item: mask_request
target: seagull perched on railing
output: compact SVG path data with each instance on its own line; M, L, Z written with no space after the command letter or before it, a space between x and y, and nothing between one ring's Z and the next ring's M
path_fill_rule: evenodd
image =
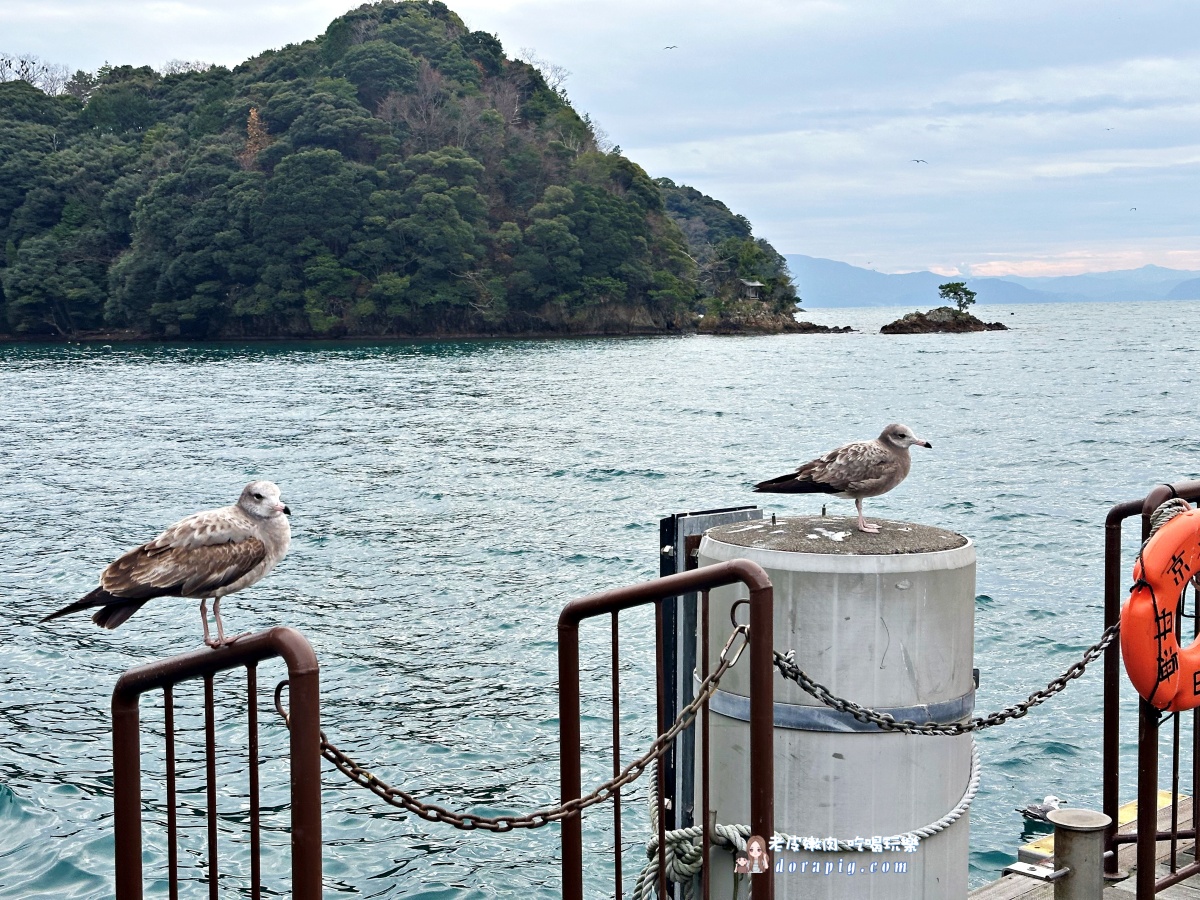
M282 502L279 487L268 481L255 481L246 485L236 505L196 513L174 523L155 539L128 552L109 565L100 575L100 586L77 601L45 617L42 622L82 610L99 607L92 620L99 626L114 630L152 598L167 596L200 599L205 645L218 648L237 639L225 637L219 609L221 598L256 583L272 570L286 553L290 542L289 507ZM206 602L213 598L217 640L210 639Z
M916 437L908 426L895 423L887 426L877 439L847 444L802 465L793 473L758 483L755 487L756 492L802 493L827 493L835 496L854 499L858 514L858 530L867 533L879 533L879 525L867 523L863 517L862 500L888 492L899 484L908 474L911 462L908 449L913 444L932 449L932 443Z

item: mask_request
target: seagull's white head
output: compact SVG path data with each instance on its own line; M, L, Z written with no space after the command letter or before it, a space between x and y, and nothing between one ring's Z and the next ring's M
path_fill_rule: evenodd
M240 497L237 505L247 513L257 518L268 519L277 517L281 515L290 515L290 509L282 502L280 489L273 483L268 481L255 481L246 485Z
M908 426L897 423L887 425L878 439L882 442L894 446L900 449L905 449L913 445L917 445L932 449L932 444L924 439L917 438L914 433Z
M1043 805L1049 809L1058 810L1062 801L1057 797L1053 795L1048 795L1044 798Z

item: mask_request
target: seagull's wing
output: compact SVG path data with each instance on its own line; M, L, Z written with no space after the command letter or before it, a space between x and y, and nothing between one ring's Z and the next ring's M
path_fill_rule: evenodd
M796 477L828 485L842 491L852 494L873 489L881 480L885 481L893 475L889 468L895 464L895 458L876 441L862 441L844 445L827 454L800 467Z
M101 576L101 588L113 597L143 600L161 596L206 597L219 588L229 585L246 575L266 558L266 546L257 537L249 537L242 540L194 547L174 547L152 550L149 544L128 552L105 569Z
M191 549L208 545L236 542L256 536L253 522L236 507L223 507L190 515L170 526L156 538L142 546L150 553L162 552L171 549Z
M195 514L177 522L153 540L125 554L106 568L100 579L102 589L113 596L128 599L145 599L166 595L201 597L242 577L263 561L266 555L266 545L255 535L252 522L235 508L223 508Z

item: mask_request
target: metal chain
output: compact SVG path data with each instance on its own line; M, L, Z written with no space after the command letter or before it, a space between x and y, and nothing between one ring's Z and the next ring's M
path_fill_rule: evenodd
M519 828L537 828L562 819L609 799L623 786L639 778L650 763L663 755L677 735L691 724L700 708L716 690L721 678L738 660L749 641L748 627L740 624L733 631L721 652L716 670L703 682L695 699L682 710L671 727L659 736L646 753L626 766L621 773L586 796L572 800L550 809L542 809L523 815L505 815L486 817L470 813L457 813L436 805L421 802L408 792L388 784L363 767L329 741L324 732L320 732L322 756L329 761L350 780L372 792L389 804L409 811L428 821L442 822L463 830L485 829L494 832L506 832ZM281 696L289 681L283 680L275 688L275 707L284 722L290 729L290 715L283 706ZM744 639L731 658L730 651L739 634Z
M774 652L775 663L783 676L796 682L804 690L827 706L840 712L847 713L860 722L874 724L884 731L931 735L959 735L1002 724L1010 719L1018 719L1026 715L1029 710L1064 690L1070 681L1081 676L1089 663L1097 659L1117 636L1120 622L1116 622L1105 631L1099 641L1084 652L1082 659L1076 662L1044 689L1034 692L1026 700L985 716L962 722L941 723L931 722L919 724L911 720L898 721L892 716L835 696L823 685L815 681L798 667L794 660L794 649L786 655Z

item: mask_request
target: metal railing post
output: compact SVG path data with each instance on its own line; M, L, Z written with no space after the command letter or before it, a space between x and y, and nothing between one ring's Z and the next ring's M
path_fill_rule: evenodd
M126 671L117 682L112 695L114 770L114 807L116 895L119 900L142 900L142 849L139 716L139 698L147 691L167 688L185 680L211 676L216 672L253 664L269 658L282 657L288 667L291 714L292 895L295 900L318 900L322 897L321 790L321 764L319 702L319 666L311 646L299 632L289 627L275 627L217 649L204 648Z
M751 674L750 773L751 823L756 833L768 838L774 833L773 722L773 592L767 572L749 560L737 559L578 599L567 604L559 616L559 680L561 801L565 803L581 797L581 769L579 623L585 618L611 613L681 595L739 582L750 588L750 656ZM578 813L562 819L563 900L583 900L582 815ZM751 876L756 900L773 900L773 870Z
M768 579L765 586L752 588L750 598L750 756L751 792L750 799L752 832L770 841L774 833L773 804L775 782L773 737L774 721L773 679L774 675L773 604L773 590ZM768 866L766 872L751 875L752 895L759 900L774 900L773 868Z

